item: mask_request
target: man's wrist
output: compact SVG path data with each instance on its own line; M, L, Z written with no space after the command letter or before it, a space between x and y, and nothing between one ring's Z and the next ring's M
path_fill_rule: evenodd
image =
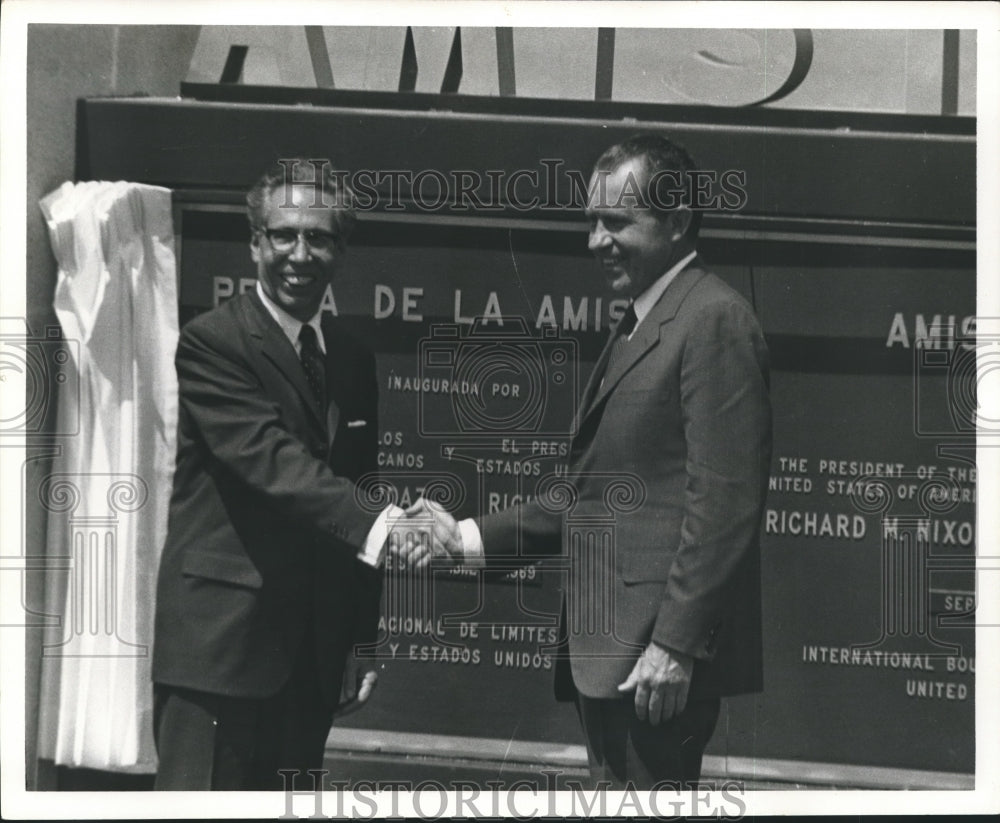
M397 519L406 515L404 510L395 504L391 504L382 511L369 532L364 545L358 554L358 559L374 568L379 568L384 561L386 548L389 534Z
M688 659L693 659L693 656L663 644L658 641L651 639L647 647L646 651L658 657L662 657L664 654L676 660L681 661Z
M458 521L458 525L462 543L462 564L471 568L481 568L485 567L484 551L480 532L474 519L470 518Z

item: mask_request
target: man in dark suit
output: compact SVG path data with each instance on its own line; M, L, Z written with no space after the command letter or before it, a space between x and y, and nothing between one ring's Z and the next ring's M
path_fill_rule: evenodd
M465 563L487 562L500 555L567 554L571 566L563 614L570 664L557 660L557 694L574 693L587 744L592 776L601 786L648 788L662 781L685 782L699 778L703 751L714 730L722 697L762 689L759 557L759 532L770 466L771 428L767 348L752 308L737 292L706 270L695 249L700 214L684 204L692 161L682 148L657 135L640 135L608 149L597 162L588 192L589 244L613 290L631 302L594 368L577 413L568 476L577 493L572 515L576 523L607 515L606 488L616 475L630 475L637 483L639 504L615 515L612 551L592 550L569 539L565 515L543 500L458 524L433 504L420 501L412 510L431 509L437 517L435 552L462 555ZM416 565L428 562L427 549L415 548L409 560Z
M375 682L375 671L357 671L352 651L355 644L375 640L381 581L379 566L395 506L379 512L365 504L357 483L377 470L377 371L372 353L319 308L338 269L354 219L351 192L328 163L283 161L265 174L247 195L252 258L257 267L257 288L189 322L181 333L176 356L179 385L178 450L167 537L158 577L153 664L156 741L160 763L156 786L163 789L283 789L282 769L321 768L325 741L338 705L354 707L366 700Z

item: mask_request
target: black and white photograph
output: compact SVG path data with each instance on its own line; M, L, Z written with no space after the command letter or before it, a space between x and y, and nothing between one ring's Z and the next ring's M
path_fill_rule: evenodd
M72 3L16 0L4 4L0 389L3 817L12 819L126 817L652 817L1000 812L997 692L1000 568L995 503L1000 497L1000 245L995 232L1000 196L1000 5L983 3L531 2Z

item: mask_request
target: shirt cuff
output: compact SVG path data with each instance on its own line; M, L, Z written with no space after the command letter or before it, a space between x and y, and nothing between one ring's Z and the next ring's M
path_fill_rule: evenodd
M485 561L484 548L480 531L474 519L470 518L458 522L463 545L463 565L470 568L485 568Z
M390 504L379 515L368 534L364 546L358 555L358 559L374 568L380 567L384 559L384 550L391 525L390 518L395 519L405 514L404 510L398 506Z
M694 656L687 653L666 645L656 640L651 638L650 643L660 649L668 653L673 657L678 657L683 656L688 657L692 657Z

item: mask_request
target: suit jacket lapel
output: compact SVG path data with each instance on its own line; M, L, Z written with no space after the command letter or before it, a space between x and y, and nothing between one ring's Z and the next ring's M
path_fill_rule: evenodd
M594 393L591 402L585 406L580 422L607 397L620 381L660 340L665 325L673 319L687 294L693 286L705 273L697 257L675 277L658 301L639 325L632 339L628 341L621 354ZM606 358L610 346L606 346L601 358Z
M338 365L335 338L332 329L333 319L329 314L324 314L321 321L326 352L325 360L326 372L326 427L328 443L332 445L339 421L340 412L336 399L340 376Z
M591 406L599 385L600 377L604 373L616 334L614 330L609 335L604 347L591 372L574 417L571 435L575 435L579 430L586 412Z
M254 308L246 313L250 322L251 333L259 342L263 354L270 359L296 389L300 395L303 406L314 421L320 426L324 425L315 404L312 393L295 350L284 333L267 311L254 289L248 293L250 305Z

